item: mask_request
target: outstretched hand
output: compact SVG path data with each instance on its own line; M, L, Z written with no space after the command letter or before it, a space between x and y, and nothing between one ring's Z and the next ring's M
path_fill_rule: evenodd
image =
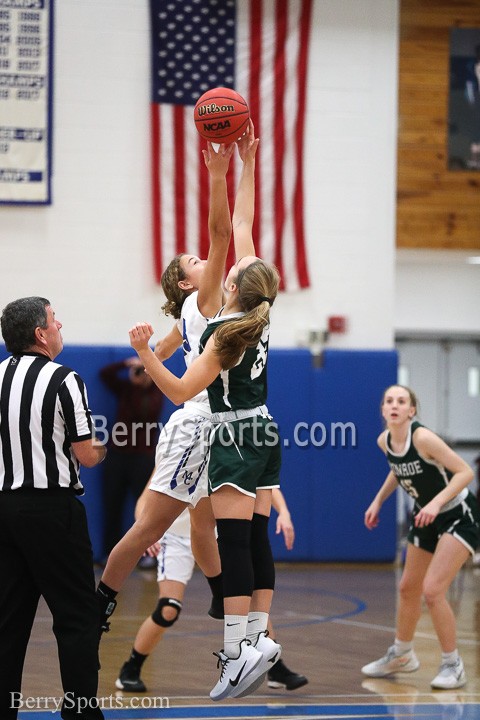
M279 513L277 518L276 525L276 535L283 533L285 544L287 550L292 550L293 548L295 537L295 533L293 524L291 520L290 514L288 511Z
M380 506L378 502L374 500L371 504L367 509L364 516L364 523L366 527L370 530L375 528L379 525L380 519L379 521Z
M250 118L248 128L244 135L236 141L240 158L244 163L249 159L254 159L259 143L259 138L255 139L255 133L253 121Z
M207 150L203 149L202 151L204 158L205 164L211 176L224 178L227 173L230 161L235 146L234 143L227 144L220 144L217 152L215 151L211 142L207 140Z
M154 332L152 325L144 322L142 323L138 323L129 330L130 345L137 351L137 353L148 348L148 343Z

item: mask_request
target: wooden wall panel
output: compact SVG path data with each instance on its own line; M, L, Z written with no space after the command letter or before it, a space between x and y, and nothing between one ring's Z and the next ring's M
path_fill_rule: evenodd
M452 27L480 27L480 0L400 0L399 100L397 203L397 246L407 248L452 249L480 249L480 171L447 170L449 64L449 34Z

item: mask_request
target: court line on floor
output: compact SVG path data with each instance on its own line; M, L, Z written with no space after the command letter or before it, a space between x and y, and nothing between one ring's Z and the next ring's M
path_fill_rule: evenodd
M133 709L129 708L109 710L104 710L105 720L200 720L248 720L256 718L264 718L270 720L378 720L382 718L399 719L403 717L422 719L438 720L440 710L449 706L437 703L416 705L412 716L412 706L404 703L398 703L393 706L376 704L372 705L285 705L269 703L265 705L244 705L220 706L204 705L157 709ZM479 717L480 704L461 705L463 720L474 720ZM45 720L47 712L49 717L59 717L47 711L20 712L18 720Z

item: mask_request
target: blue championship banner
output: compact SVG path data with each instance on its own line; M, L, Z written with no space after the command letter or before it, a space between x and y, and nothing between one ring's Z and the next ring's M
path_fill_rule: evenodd
M52 100L53 18L53 0L0 0L0 204L51 204L51 130Z

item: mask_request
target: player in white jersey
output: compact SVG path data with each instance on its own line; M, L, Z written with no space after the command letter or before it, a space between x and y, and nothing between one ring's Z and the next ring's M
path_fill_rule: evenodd
M108 619L116 605L115 596L143 553L163 535L186 507L192 507L192 549L199 565L210 583L214 596L221 593L220 565L214 532L215 524L207 492L206 469L208 458L208 442L200 442L209 423L210 412L206 394L201 393L180 410L175 412L161 433L156 453L156 467L140 516L111 552L97 590L100 613L100 627L103 632L109 629ZM210 202L209 223L210 247L207 261L194 256L185 254L175 257L162 276L162 286L168 298L163 310L180 321L164 339L157 344L155 351L160 360L167 359L183 343L187 367L198 354L199 336L203 330L206 317L212 317L221 308L223 299L222 281L232 228L227 192L226 176L234 146L221 145L217 153L209 142L206 150L202 151L210 177ZM211 614L215 614L215 608L212 604ZM217 609L223 613L223 606Z
M156 468L151 479L150 489L165 493L183 502L188 501L194 508L202 497L207 495L205 471L208 460L208 438L204 437L210 426L209 420L211 415L207 392L203 391L172 414L160 436L156 451ZM199 340L206 326L206 320L198 306L199 292L195 291L182 303L181 316L172 335L178 334L178 346L183 341L184 360L187 368L198 355ZM157 355L165 356L160 342L157 346Z
M191 549L190 536L190 519L188 510L184 510L156 545L150 551L157 556L158 602L153 613L145 619L137 632L129 658L123 665L115 684L117 688L129 692L146 692L147 688L140 676L141 669L145 661L163 637L165 631L177 621L181 611L186 587L193 574L195 562Z

